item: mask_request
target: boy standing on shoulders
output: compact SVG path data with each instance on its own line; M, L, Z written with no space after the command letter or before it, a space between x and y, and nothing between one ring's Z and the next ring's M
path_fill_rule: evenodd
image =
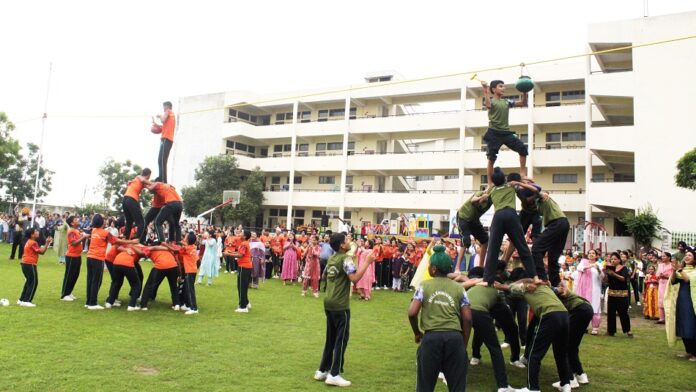
M313 378L318 381L324 381L329 385L344 387L350 386L351 382L342 378L340 374L343 370L344 356L349 337L350 321L350 311L349 302L351 283L357 283L363 276L367 269L374 261L374 254L369 254L366 258L366 262L356 269L353 256L346 254L351 248L351 243L346 235L340 233L331 235L330 242L331 248L336 252L327 262L325 273L326 279L326 295L324 301L324 305L327 322L327 328L325 346L320 366Z
M494 165L500 147L504 145L519 154L520 164L520 173L522 177L527 177L526 162L526 158L528 154L527 148L521 140L510 129L508 118L509 114L509 109L513 107L528 107L528 94L523 92L521 101L514 102L504 98L505 88L504 82L500 80L493 80L490 84L490 89L486 81L481 81L485 100L483 105L488 109L489 127L483 139L487 144L487 153L488 161L487 172L488 186L492 187L492 177ZM489 97L491 92L494 96L493 98Z
M434 279L423 281L415 293L408 312L409 320L415 336L416 343L420 343L417 353L417 379L416 390L429 392L434 390L439 372L443 372L450 392L466 390L467 358L466 349L471 329L472 319L469 300L463 287L446 276L452 271L452 260L445 252L444 246L438 245L433 248L434 253L430 258L429 272ZM419 327L418 318L419 311L421 315ZM426 333L420 331L421 326Z

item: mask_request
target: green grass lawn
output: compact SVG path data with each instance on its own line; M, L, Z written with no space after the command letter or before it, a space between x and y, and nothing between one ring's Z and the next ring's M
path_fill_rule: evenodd
M148 312L126 312L124 308L90 312L84 309L86 267L84 263L75 294L80 299L71 303L58 300L64 270L51 250L39 260L39 284L35 300L37 308L21 308L15 305L24 281L18 262L8 260L9 246L0 243L0 297L11 300L11 307L0 307L0 391L156 391L160 390L251 391L319 391L331 388L311 379L319 363L324 341L325 321L321 299L301 297L299 286L283 287L278 280L266 281L259 290L249 291L253 309L249 314L234 314L237 301L236 286L232 275L222 274L212 287L196 286L200 315L188 316L170 310L166 285L161 286L157 299ZM410 294L376 291L371 302L352 301L351 335L346 356L345 377L353 382L352 390L371 391L409 391L415 388L415 346L406 315ZM635 339L586 335L580 353L592 384L580 388L586 391L674 391L696 390L696 364L675 357L682 346L673 349L666 346L664 330L633 317ZM468 386L471 391L495 390L489 355L484 349L482 365L469 369ZM543 391L557 378L551 351L543 362L541 378ZM511 385L518 388L526 384L526 370L507 366ZM99 297L102 305L111 281L106 272ZM126 283L120 297L125 302L128 289ZM150 263L143 263L147 273ZM446 390L440 383L438 391Z

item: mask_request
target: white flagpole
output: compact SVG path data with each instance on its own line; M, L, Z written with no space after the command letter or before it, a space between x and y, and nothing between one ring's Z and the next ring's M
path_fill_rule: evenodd
M37 160L37 166L35 178L34 197L32 211L32 215L35 215L36 211L36 207L37 201L38 191L40 176L40 171L42 160L42 152L43 148L45 131L47 116L47 110L50 88L51 77L52 71L52 61L49 65L49 71L46 94L46 98L44 108L44 112L42 118L42 126L40 143Z

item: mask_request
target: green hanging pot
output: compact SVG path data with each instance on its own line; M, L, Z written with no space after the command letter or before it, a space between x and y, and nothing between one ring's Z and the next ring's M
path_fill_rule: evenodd
M521 75L515 85L516 89L522 93L526 93L530 91L534 88L534 84L530 77L529 76Z

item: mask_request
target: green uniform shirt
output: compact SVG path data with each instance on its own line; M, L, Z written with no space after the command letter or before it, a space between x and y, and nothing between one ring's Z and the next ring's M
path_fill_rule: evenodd
M685 255L685 253L678 251L673 255L675 259L679 262L683 262L682 261Z
M518 189L516 193L521 203L521 210L530 213L538 213L538 208L537 201L538 195L535 195L532 191L525 189ZM541 191L541 187L535 184L531 184L538 189L537 190ZM536 196L531 201L527 200L532 196Z
M470 306L472 310L488 312L500 299L498 295L498 290L492 287L480 286L473 286L466 291L469 298Z
M505 208L509 208L516 209L515 199L516 197L516 193L514 188L506 184L492 188L490 192L490 197L494 206L497 211Z
M488 110L489 128L500 131L508 131L510 127L508 118L509 112L509 108L514 105L512 102L505 99L501 99L491 98L491 106Z
M483 201L474 204L471 200L475 197L479 197L484 194L482 191L478 191L467 200L460 208L458 212L458 217L463 220L468 221L473 221L477 220L489 209L492 204L490 197Z
M542 198L539 201L539 212L543 215L544 225L546 225L550 222L557 219L566 217L558 205L553 199L549 197L545 202Z
M327 278L326 289L326 294L324 300L324 306L327 311L340 311L349 309L349 299L351 282L347 275L354 274L357 270L353 261L352 257L344 253L336 253L328 259L326 267L326 274Z
M587 300L580 296L574 293L569 292L566 298L559 298L567 310L570 311L583 304L590 304Z
M566 308L549 286L543 285L539 285L532 293L525 291L525 285L514 284L511 289L514 292L524 291L524 298L533 310L535 316L540 317L553 312L567 312Z
M435 277L432 279L424 281L415 293L413 299L422 302L420 321L421 328L425 331L461 331L461 308L469 305L469 300L466 292L460 284L444 277Z

